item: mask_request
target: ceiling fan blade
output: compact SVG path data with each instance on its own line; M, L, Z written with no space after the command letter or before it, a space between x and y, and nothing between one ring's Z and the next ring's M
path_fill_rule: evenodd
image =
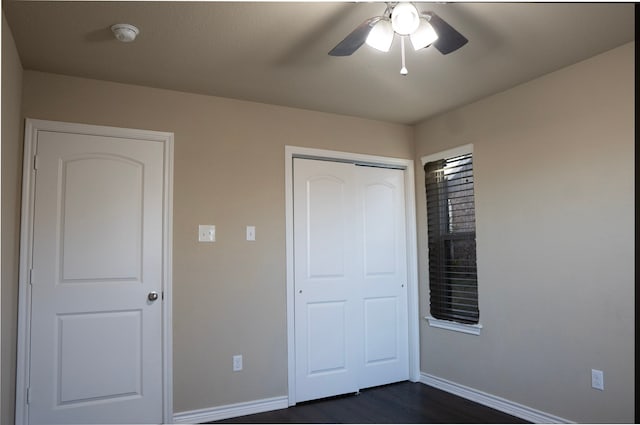
M383 17L377 16L366 20L355 29L331 50L328 54L332 56L348 56L355 52L366 40L372 28Z
M444 55L448 54L464 46L469 40L456 30L445 21L433 12L425 12L423 15L429 16L429 23L432 25L439 38L432 44Z

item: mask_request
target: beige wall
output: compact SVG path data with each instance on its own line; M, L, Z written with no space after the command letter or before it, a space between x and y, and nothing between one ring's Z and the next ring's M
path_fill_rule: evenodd
M431 328L421 321L421 370L577 422L632 422L634 405L633 153L633 43L420 124L416 128L281 107L27 71L23 74L14 43L3 19L2 122L2 423L10 423L13 415L20 175L22 148L21 92L24 117L175 132L174 228L174 409L178 412L283 395L287 392L286 352L284 210L284 144L407 158L415 158L469 142L475 145L480 296L482 335L472 336ZM427 301L423 175L417 167L422 316L428 313ZM197 224L217 224L217 243L210 245L196 243ZM590 389L590 368L605 370L605 392ZM231 355L244 354L244 372L231 373ZM257 225L257 242L243 241L245 224Z
M275 106L34 72L24 71L23 106L25 117L175 132L174 223L174 408L176 413L287 394L287 343L286 338L284 148L285 144L413 159L414 154L413 131L410 127ZM197 224L215 224L217 241L213 244L198 244ZM233 354L244 355L244 371L232 373ZM248 244L245 240L245 225L256 225L257 241Z
M17 316L17 291L19 256L20 201L21 197L22 123L20 112L21 106L23 71L13 37L3 14L2 19L2 71L1 173L1 236L1 280L0 284L1 314L1 337L0 362L2 369L0 376L0 424L13 423L15 395L16 332Z
M634 43L629 44L517 87L427 121L416 126L416 158L473 142L476 181L477 247L480 316L483 327L480 337L429 327L424 320L421 324L421 368L424 372L578 422L634 422ZM427 294L424 172L416 167L421 294ZM604 370L605 391L591 389L591 368ZM422 295L421 316L428 315L428 297Z

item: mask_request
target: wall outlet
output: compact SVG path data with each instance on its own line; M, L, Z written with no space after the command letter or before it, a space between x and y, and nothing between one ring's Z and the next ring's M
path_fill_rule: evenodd
M243 359L242 355L234 355L233 358L233 371L241 371L243 368Z
M599 370L592 369L591 373L592 381L592 388L600 390L604 390L604 384L603 371Z

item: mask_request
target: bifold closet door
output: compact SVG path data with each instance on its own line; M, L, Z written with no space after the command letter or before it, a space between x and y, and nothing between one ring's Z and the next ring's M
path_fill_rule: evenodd
M408 379L406 272L403 170L358 166L354 164L305 159L294 159L294 241L296 402L359 391L363 388Z

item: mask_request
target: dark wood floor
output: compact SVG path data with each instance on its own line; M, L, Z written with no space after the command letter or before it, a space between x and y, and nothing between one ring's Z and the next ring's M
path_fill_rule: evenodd
M437 423L441 424L450 423L460 424L465 423L529 423L523 420L420 383L404 382L363 390L357 395L341 396L298 404L290 408L218 421L213 423L359 423Z

